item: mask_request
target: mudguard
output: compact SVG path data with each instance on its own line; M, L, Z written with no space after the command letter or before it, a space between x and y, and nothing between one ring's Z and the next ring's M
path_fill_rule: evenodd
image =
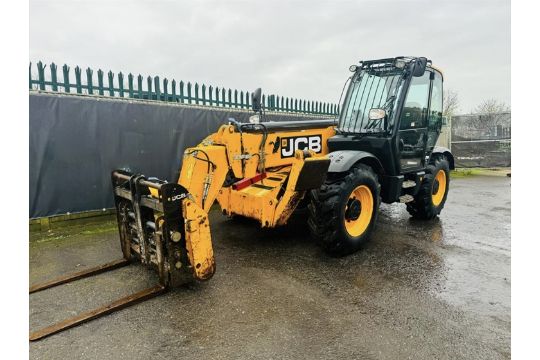
M453 170L455 169L454 158L451 152L448 148L439 146L435 146L430 157L433 157L434 154L441 154L445 156L448 160L449 161L450 169Z
M383 168L379 160L372 154L368 152L363 151L351 150L338 150L340 151L335 151L328 154L330 161L328 172L344 172L349 170L353 165L362 160L368 160L368 164L372 166L377 173L382 172Z

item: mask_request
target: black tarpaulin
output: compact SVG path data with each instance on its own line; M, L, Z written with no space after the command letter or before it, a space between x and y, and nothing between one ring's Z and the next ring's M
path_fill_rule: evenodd
M30 190L30 218L114 207L110 182L110 172L117 168L127 168L134 172L174 181L178 179L183 149L197 145L204 137L215 131L231 117L242 122L247 122L251 113L247 111L184 106L173 104L100 98L96 97L36 93L30 95L29 105L30 153ZM267 115L272 121L299 120L297 115Z

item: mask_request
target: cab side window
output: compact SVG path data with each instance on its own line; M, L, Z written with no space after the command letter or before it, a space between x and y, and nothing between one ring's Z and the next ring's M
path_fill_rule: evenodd
M400 118L400 130L423 128L427 127L426 121L429 99L430 76L430 72L426 71L422 77L413 77L410 86Z
M443 82L441 74L437 72L434 72L433 86L432 89L430 111L428 119L428 126L430 130L438 130L442 123L443 101Z

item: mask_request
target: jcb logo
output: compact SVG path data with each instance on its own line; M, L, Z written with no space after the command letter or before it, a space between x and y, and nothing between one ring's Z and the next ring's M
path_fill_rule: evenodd
M180 200L186 197L187 195L184 193L180 194L179 194L172 197L172 201L175 201Z
M297 150L301 150L308 149L313 151L316 153L322 153L322 135L313 135L311 136L288 137L281 139L281 157L286 158L294 156L294 152Z

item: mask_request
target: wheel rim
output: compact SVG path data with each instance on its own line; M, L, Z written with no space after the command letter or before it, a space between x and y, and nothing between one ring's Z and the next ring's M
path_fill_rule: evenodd
M437 172L433 185L432 190L432 199L433 205L437 206L440 205L443 199L444 195L446 191L446 172L442 169Z
M365 185L360 185L353 190L350 195L345 210L345 214L350 213L349 208L352 204L356 207L359 202L360 208L359 215L356 216L359 209L355 208L354 216L347 218L347 215L345 218L345 227L347 232L350 236L357 237L364 233L371 221L373 210L373 198L371 190Z

